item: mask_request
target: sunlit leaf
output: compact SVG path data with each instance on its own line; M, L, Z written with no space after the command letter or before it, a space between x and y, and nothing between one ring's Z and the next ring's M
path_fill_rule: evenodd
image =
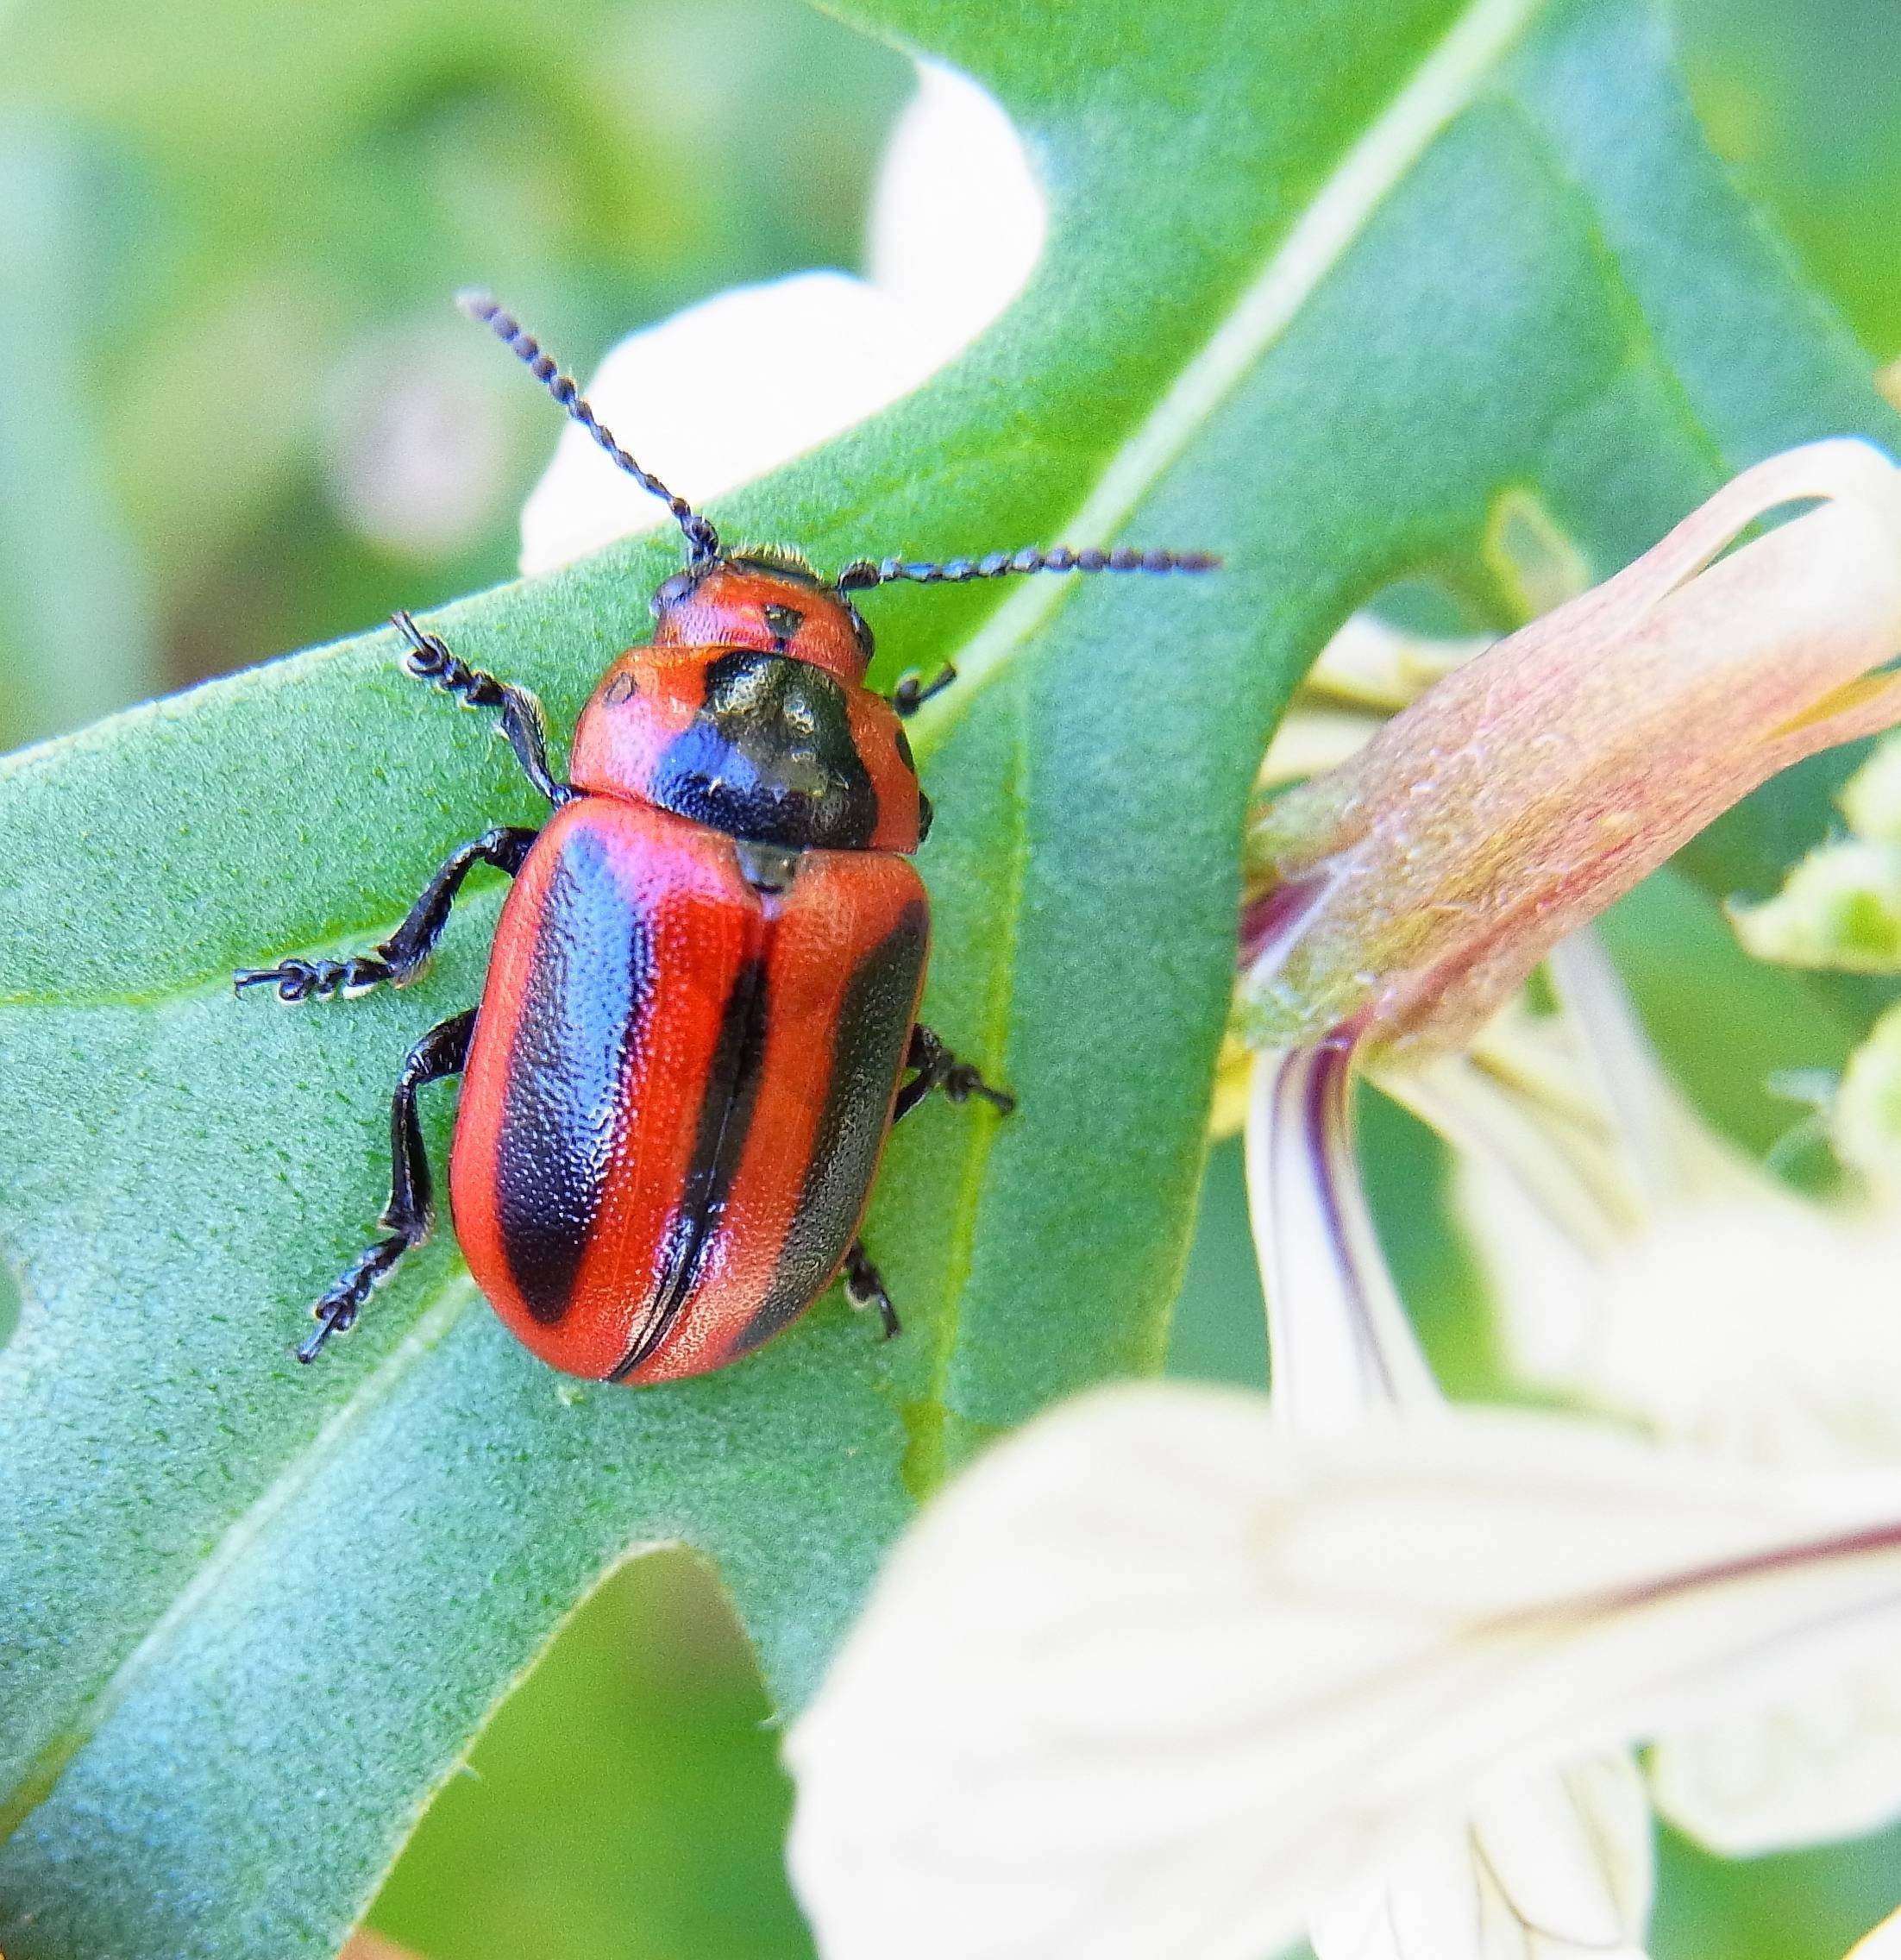
M917 729L939 826L921 860L938 907L931 1021L1019 1092L1011 1122L933 1108L898 1139L869 1228L908 1326L888 1347L836 1304L730 1374L661 1392L575 1389L511 1346L471 1293L444 1234L320 1369L290 1363L305 1304L362 1241L382 1195L386 1088L406 1043L477 995L494 892L473 895L430 978L403 996L292 1014L229 995L229 968L379 938L451 845L490 823L535 818L501 747L401 675L386 633L255 671L15 760L2 776L0 1247L22 1278L22 1323L0 1361L0 1542L10 1628L0 1667L0 1936L10 1959L329 1953L467 1739L580 1595L630 1547L685 1537L717 1557L781 1702L802 1701L915 1500L973 1443L1073 1387L1158 1365L1188 1227L1232 954L1236 847L1249 787L1278 709L1304 663L1354 606L1400 573L1429 569L1488 599L1478 546L1495 499L1527 481L1598 571L1628 560L1740 466L1803 438L1853 430L1894 440L1852 342L1799 288L1697 141L1648 7L1623 0L1353 0L1136 8L881 0L853 17L986 79L1026 133L1052 198L1047 256L1020 304L951 371L872 424L719 507L730 536L798 539L817 559L1124 539L1220 551L1220 576L875 594L884 676L953 654L966 676ZM650 541L452 608L436 622L462 653L537 688L565 728L608 656L645 631L644 597L673 556Z

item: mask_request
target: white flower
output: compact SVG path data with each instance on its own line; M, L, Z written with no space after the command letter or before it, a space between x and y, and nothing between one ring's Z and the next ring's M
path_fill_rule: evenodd
M1571 945L1554 969L1568 1011L1559 1019L1505 1018L1469 1055L1383 1080L1456 1145L1458 1202L1498 1304L1508 1353L1524 1379L1674 1442L1753 1466L1802 1472L1901 1466L1901 1218L1823 1208L1795 1197L1705 1132L1659 1071L1601 953L1587 940ZM1735 1856L1862 1834L1901 1816L1901 1664L1885 1660L1840 1677L1818 1674L1749 1719L1661 1732L1650 1757L1652 1794L1672 1822L1716 1850Z
M1018 137L995 101L969 79L934 64L919 64L919 91L894 129L872 211L869 280L823 269L725 292L626 338L608 354L586 391L594 409L648 466L697 506L787 461L907 394L982 332L1024 286L1042 251L1045 210ZM670 521L663 506L615 468L582 429L570 425L523 511L522 572L544 573L614 541Z
M1688 1450L1680 1431L1726 1435L1735 1390L1682 1417L1681 1284L1659 1240L1632 1249L1659 1207L1765 1190L1629 1059L1645 1053L1627 1015L1598 1013L1595 1079L1538 1050L1444 1062L1415 1077L1417 1105L1501 1167L1535 1260L1511 1279L1540 1302L1541 1365L1580 1383L1659 1380L1678 1434L1650 1438L1558 1417L1455 1410L1441 1402L1381 1261L1350 1158L1348 1084L1360 1052L1396 1069L1465 1040L1560 937L1774 768L1901 714L1886 660L1901 639L1901 478L1878 451L1842 443L1792 452L1747 473L1629 570L1451 672L1339 766L1264 808L1254 823L1244 1005L1255 1033L1289 1044L1257 1062L1249 1173L1276 1373L1271 1402L1178 1386L1101 1392L1034 1423L938 1496L903 1543L786 1753L799 1782L791 1868L827 1959L1254 1960L1308 1930L1324 1960L1521 1960L1638 1950L1652 1882L1645 1797L1627 1745L1660 1734L1655 1787L1713 1841L1864 1825L1901 1792L1901 1725L1867 1701L1901 1625L1901 1467L1809 1446L1772 1467ZM1657 1308L1608 1320L1603 1274L1621 1260L1640 1277ZM1875 1424L1872 1394L1836 1385L1814 1429ZM1753 518L1816 495L1831 502L1719 557ZM1605 977L1585 951L1567 956L1574 992ZM1804 1371L1785 1366L1775 1389L1788 1406Z
M1848 1960L1901 1960L1901 1913L1898 1913L1876 1928L1853 1950Z
M900 1547L786 1754L799 1783L790 1869L828 1960L1258 1960L1297 1936L1314 1909L1395 1871L1460 1816L1510 1850L1496 1878L1528 1903L1554 1862L1509 1794L1528 1777L1700 1710L1729 1709L1892 1643L1901 1631L1901 1475L1835 1480L1766 1478L1553 1417L1449 1410L1441 1420L1325 1442L1289 1435L1257 1398L1178 1385L1098 1391L1034 1423L948 1488ZM1557 1903L1547 1933L1616 1941L1596 1901L1577 1919ZM1459 1951L1439 1940L1469 1905L1447 1887L1415 1953Z
M1319 1960L1435 1960L1635 1951L1647 1920L1653 1882L1649 1809L1641 1779L1628 1752L1610 1752L1529 1773L1469 1811L1453 1811L1312 1916L1308 1934ZM1272 1409L1291 1434L1346 1435L1388 1423L1432 1423L1446 1407L1391 1284L1353 1163L1351 1128L1352 1046L1339 1039L1311 1050L1263 1056L1256 1064L1247 1139L1251 1218L1261 1264L1273 1366Z
M1349 1051L1339 1043L1259 1064L1249 1152L1277 1373L1274 1400L1176 1386L1103 1391L1057 1411L999 1448L938 1498L900 1548L787 1754L799 1783L791 1869L828 1960L905 1953L919 1960L1243 1960L1308 1932L1324 1960L1450 1960L1634 1952L1648 1909L1649 1844L1642 1787L1621 1745L1647 1736L1739 1737L1752 1765L1760 1708L1816 1706L1816 1688L1874 1676L1901 1629L1901 1471L1772 1473L1555 1417L1455 1410L1440 1401L1390 1291L1345 1151ZM1847 1735L1833 1802L1877 1761L1866 1734ZM1811 1787L1823 1758L1810 1736L1801 1765Z

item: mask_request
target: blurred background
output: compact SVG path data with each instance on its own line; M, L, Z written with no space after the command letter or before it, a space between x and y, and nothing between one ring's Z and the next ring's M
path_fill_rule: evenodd
M11 344L0 370L0 749L66 730L129 701L510 576L520 505L560 433L549 405L446 302L459 284L493 285L583 373L621 335L723 286L818 265L856 268L881 142L914 85L906 60L792 0L573 0L555 16L517 0L0 0L0 279ZM752 1661L708 1575L683 1555L631 1566L586 1606L435 1806L386 1886L372 1925L428 1960L773 1960L811 1952L778 1863L787 1796ZM1691 86L1714 141L1881 364L1901 351L1901 8L1886 0L1678 0ZM1892 1903L1901 1834L1871 1844L1726 1866L1667 1844L1657 1953L1833 1960ZM1672 1063L1741 1141L1766 1151L1800 1119L1754 1087L1792 1056L1767 969L1753 969L1760 1027L1711 1028L1682 1009L1702 960L1735 994L1737 953L1716 920L1701 942L1672 914L1669 986L1655 985L1654 890L1614 914L1609 929ZM1398 1273L1455 1391L1495 1387L1472 1281L1440 1215L1438 1159L1422 1131L1369 1098L1365 1146ZM1258 1383L1264 1350L1234 1145L1216 1150L1175 1347L1180 1373Z

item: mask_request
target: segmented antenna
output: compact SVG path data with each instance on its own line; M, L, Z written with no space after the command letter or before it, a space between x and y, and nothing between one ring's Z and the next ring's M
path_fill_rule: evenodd
M599 421L572 378L564 373L530 333L488 293L469 290L456 295L456 305L469 317L485 324L524 363L567 413L586 430L618 466L649 492L662 500L679 524L687 543L690 565L698 566L719 557L720 543L714 525L656 477L640 466Z
M1013 553L997 552L976 560L910 562L890 557L877 562L862 559L845 567L837 579L838 588L845 593L901 581L922 583L956 582L1039 572L1085 572L1199 573L1219 569L1221 560L1209 553L1119 548L1109 550L1057 547L1045 552L1030 547Z

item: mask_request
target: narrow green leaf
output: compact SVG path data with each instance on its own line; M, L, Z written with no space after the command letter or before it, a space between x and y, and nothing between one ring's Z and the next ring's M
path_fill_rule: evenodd
M575 1601L628 1549L679 1537L717 1557L782 1706L807 1694L888 1542L919 1497L978 1439L1086 1381L1158 1366L1200 1163L1209 1074L1228 995L1241 813L1268 732L1303 663L1346 612L1396 575L1435 571L1483 587L1478 547L1495 499L1528 484L1602 570L1637 551L1733 469L1791 441L1850 428L1893 437L1851 342L1800 289L1697 141L1651 12L1636 0L1201 0L1162 10L1051 0L881 0L857 18L983 73L1030 135L1054 204L1047 261L1007 320L917 397L722 507L728 536L798 539L818 559L1118 538L1220 550L1216 579L1061 581L873 597L888 671L953 654L967 676L924 720L918 748L941 820L923 859L938 913L928 1018L1021 1097L1015 1118L933 1108L897 1138L869 1228L909 1329L888 1347L832 1300L758 1358L711 1380L645 1393L574 1386L530 1360L475 1302L444 1234L320 1369L289 1362L303 1307L362 1241L381 1196L387 1084L407 1041L477 996L495 891L472 899L429 980L398 997L288 1013L229 996L229 967L375 939L451 845L488 823L535 817L499 744L401 676L387 633L262 669L17 758L3 776L0 1241L23 1278L22 1323L0 1361L0 1527L13 1632L0 1662L0 1940L12 1960L328 1952L468 1737ZM668 548L637 543L552 579L475 598L436 622L462 654L537 688L565 727L608 657L637 636Z
M156 641L139 561L103 481L96 434L81 409L86 353L110 285L97 273L118 242L97 210L131 198L104 158L68 132L28 113L0 110L0 292L34 296L31 358L0 362L0 740L10 744L74 726L156 685Z

